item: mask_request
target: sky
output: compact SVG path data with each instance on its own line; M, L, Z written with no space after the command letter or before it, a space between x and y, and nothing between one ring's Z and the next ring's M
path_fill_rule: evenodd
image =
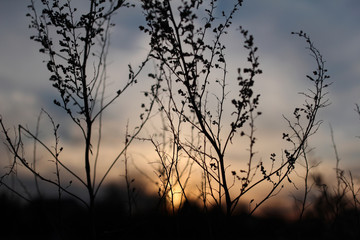
M318 132L310 141L310 146L315 148L311 156L314 160L322 162L316 171L332 173L335 165L335 158L332 146L329 123L334 130L335 139L343 168L352 170L355 176L360 177L359 151L360 121L354 110L356 102L360 104L360 27L360 2L356 0L244 0L243 5L234 17L232 29L224 41L227 45L228 52L229 72L236 77L236 68L241 66L241 34L234 29L241 25L253 35L257 46L260 64L263 74L256 80L256 89L261 94L260 109L264 114L257 120L257 147L259 159L266 159L273 152L281 152L283 147L282 134L286 129L287 125L282 115L291 116L294 107L302 104L302 98L297 93L306 90L309 86L305 76L313 71L314 61L305 48L306 42L289 33L302 30L308 34L324 57L332 85L328 88L331 105L321 111L318 118L324 121ZM22 124L34 129L41 108L46 109L62 126L62 136L64 143L73 154L79 146L74 142L73 127L66 125L70 122L52 102L56 92L48 81L49 75L43 62L47 58L38 51L39 45L28 38L35 32L28 28L29 20L26 16L27 10L27 1L1 0L0 21L0 114L9 128L18 124ZM127 76L126 68L129 63L135 66L140 63L149 49L148 38L140 32L138 26L144 24L140 9L128 9L119 12L113 20L116 24L112 34L108 68L109 98L112 90L121 85L121 78ZM124 140L117 137L124 131L124 127L119 128L120 123L124 124L128 119L137 118L142 100L136 97L136 92L143 90L143 85L139 84L105 115L109 122L104 131L105 141L104 155L113 155L114 148ZM148 156L152 148L134 145L134 158ZM232 1L218 1L219 9L229 7ZM5 147L2 150L1 161L6 161ZM146 167L148 163L139 160L136 165ZM149 125L144 131L143 136L153 128ZM42 133L46 136L46 130ZM115 111L120 108L121 112Z

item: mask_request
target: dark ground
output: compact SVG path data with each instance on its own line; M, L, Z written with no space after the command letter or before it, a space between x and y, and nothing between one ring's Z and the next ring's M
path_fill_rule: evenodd
M345 212L332 221L325 221L319 218L309 217L300 222L289 222L277 217L261 218L251 217L245 214L227 217L216 211L211 211L204 213L195 207L185 207L176 217L158 210L154 207L134 214L130 217L122 204L115 197L101 200L96 207L96 223L97 239L265 239L360 239L358 219L359 215L352 212ZM35 200L30 204L21 204L4 195L0 195L1 230L0 239L91 239L88 222L90 218L87 210L72 200L62 200L60 204L58 200ZM155 206L155 200L148 198L149 206Z

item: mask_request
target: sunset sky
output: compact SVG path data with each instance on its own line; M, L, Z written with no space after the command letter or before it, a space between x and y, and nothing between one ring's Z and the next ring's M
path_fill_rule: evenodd
M329 124L333 126L338 152L341 158L341 166L345 169L351 169L356 177L360 177L359 147L360 125L359 117L354 111L355 103L360 103L360 0L244 0L243 5L235 15L230 32L224 41L227 45L230 77L236 77L237 69L245 57L241 55L242 41L241 35L236 29L241 25L254 36L255 44L259 48L260 64L263 74L257 78L256 89L261 94L260 109L263 114L257 121L257 158L266 160L272 152L280 153L283 148L282 134L287 128L287 124L282 115L291 116L294 108L302 103L302 97L296 94L305 90L310 86L305 76L313 71L314 61L305 48L306 44L304 40L289 33L301 30L309 34L315 45L323 55L332 85L328 88L331 105L321 111L319 116L324 122L317 134L310 142L311 147L315 147L311 157L323 163L317 168L318 172L331 171L335 165L335 158L332 147ZM62 126L62 140L72 154L76 151L76 140L72 139L74 127L70 127L68 118L53 102L55 91L48 80L49 74L42 60L46 60L46 56L39 53L39 45L28 38L35 32L28 28L29 20L26 16L28 1L18 0L1 0L0 17L0 114L9 128L18 124L28 125L30 129L35 129L36 120L41 108L46 109ZM144 25L143 16L140 9L121 9L113 19L116 24L112 34L109 61L108 98L121 84L121 79L127 77L127 64L138 65L149 51L148 38L139 30L138 25ZM104 156L113 156L113 149L125 140L122 135L127 121L138 117L142 100L135 97L137 91L143 91L140 79L138 85L120 100L105 116L108 122L104 129L104 135L108 138L104 143ZM135 145L131 148L134 159L139 159L136 164L145 168L148 164L144 156L151 156L151 146ZM219 9L228 9L232 5L230 0L218 0ZM0 166L4 166L3 162L8 160L1 145ZM150 124L143 133L144 138L152 128ZM117 172L118 177L123 173ZM76 0L76 4L83 4ZM46 136L46 130L42 133Z

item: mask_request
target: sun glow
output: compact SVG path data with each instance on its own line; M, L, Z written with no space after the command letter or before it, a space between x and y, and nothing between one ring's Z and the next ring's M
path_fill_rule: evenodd
M167 208L169 212L176 212L181 206L184 202L184 196L182 190L180 186L174 186L168 191L167 196Z

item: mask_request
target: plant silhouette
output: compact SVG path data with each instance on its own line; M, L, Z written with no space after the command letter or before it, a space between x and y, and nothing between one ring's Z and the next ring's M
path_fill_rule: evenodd
M235 210L241 198L252 189L264 182L272 183L268 194L253 207L251 214L262 204L282 188L282 182L286 179L290 182L290 174L294 168L297 160L304 154L308 138L316 132L321 122L316 119L318 110L326 106L327 102L325 88L329 85L324 81L328 78L322 57L307 35L301 32L295 34L305 38L316 61L315 78L307 76L314 85L314 89L307 93L302 93L306 99L303 107L295 108L294 114L295 122L286 118L292 134L284 133L282 138L293 144L293 148L284 151L285 157L278 167L274 165L276 158L275 154L271 155L272 166L270 170L265 169L263 162L255 163L255 121L262 113L257 110L261 96L253 91L256 76L263 72L259 67L259 59L256 53L258 49L254 44L254 37L240 26L239 30L244 39L244 48L248 51L247 60L249 66L237 69L238 77L233 84L228 78L227 60L225 55L226 47L222 42L231 26L233 16L241 5L243 1L235 1L233 7L228 13L222 12L221 16L215 16L217 0L206 3L199 1L183 1L181 5L176 8L171 1L154 1L141 1L147 23L146 27L140 25L140 29L151 36L152 57L158 61L158 74L151 75L163 82L164 95L160 95L156 100L167 119L174 145L171 151L175 151L177 156L173 164L167 170L169 176L171 171L175 172L177 182L181 184L182 178L176 173L180 154L184 154L201 168L203 172L201 196L204 204L208 204L208 195L216 207L222 207L224 202L226 215L230 216ZM246 168L238 170L228 168L226 157L229 147L235 139L247 137L249 141L249 156ZM196 136L197 140L193 141L180 132L186 131L186 127L195 133L190 136ZM225 107L232 105L231 112L226 112ZM231 196L231 188L237 188L237 192ZM169 177L167 186L171 188L172 184ZM186 196L185 188L181 186L184 196ZM209 108L210 103L218 107ZM202 21L197 20L203 15ZM216 91L214 87L221 89Z
M55 145L51 146L39 138L37 133L21 125L18 126L16 138L12 140L7 129L1 120L1 126L6 139L8 148L15 158L10 169L2 178L16 172L16 167L20 164L35 176L35 180L40 179L57 187L60 200L62 191L82 202L89 210L89 228L92 238L96 238L95 225L95 199L103 183L114 166L143 127L150 115L152 105L151 101L146 112L141 114L141 123L131 132L127 132L125 143L101 177L97 175L101 145L103 113L116 101L125 94L127 89L137 83L138 76L148 60L147 56L136 71L129 65L129 74L122 88L113 91L110 99L105 100L107 60L110 37L110 30L114 25L111 20L114 14L124 8L134 7L134 5L122 0L114 1L92 0L88 3L88 10L83 11L74 7L72 1L42 1L38 3L32 0L28 6L29 10L27 16L30 20L30 27L36 33L30 38L41 45L39 51L47 56L46 67L51 74L49 80L59 95L54 100L54 104L63 109L65 114L71 119L73 123L80 131L84 145L83 154L84 173L77 172L66 164L61 157L63 149L60 145L58 132L60 127L45 109L41 112L46 114L52 125ZM23 136L32 138L35 144L34 153L38 144L48 153L56 166L56 180L37 170L35 158L33 164L30 163L27 156L23 154ZM60 174L64 170L73 180L87 188L88 201L69 189L72 180L66 185L61 181ZM85 174L85 180L81 176Z

